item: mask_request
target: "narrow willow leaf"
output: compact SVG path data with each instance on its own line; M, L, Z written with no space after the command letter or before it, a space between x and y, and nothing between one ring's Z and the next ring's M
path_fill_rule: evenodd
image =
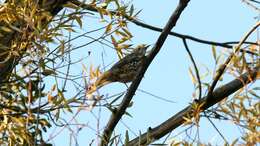
M112 28L112 23L109 23L106 28L105 32L106 34L110 32L111 32Z
M132 33L127 30L128 29L123 28L121 29L127 34L129 38L132 38L134 36L131 34Z
M130 10L129 14L130 13L129 15L132 16L134 11L134 7L135 6L131 5Z
M116 40L113 36L114 35L111 35L111 39L112 43L113 44L116 49L118 45L118 44Z
M125 146L128 146L129 141L129 137L128 130L126 130L125 137Z
M217 63L217 59L216 50L216 46L212 45L212 51L213 57L215 61L215 63Z
M83 25L81 18L82 17L75 16L75 20L76 20L80 27L81 29Z
M13 30L5 26L1 26L0 29L1 30L6 31L4 32L9 32L9 33L13 31Z
M196 78L191 68L189 66L189 74L191 78L193 84L196 84L197 80L196 82Z
M46 76L51 75L56 75L57 74L54 70L48 69L44 69L46 70L43 70L42 74Z
M59 50L58 48L58 53L61 53L61 55L64 55L65 49L65 42L66 41L62 40L60 42Z
M67 3L62 6L65 7L73 9L77 9L76 10L80 8L76 5L68 1Z

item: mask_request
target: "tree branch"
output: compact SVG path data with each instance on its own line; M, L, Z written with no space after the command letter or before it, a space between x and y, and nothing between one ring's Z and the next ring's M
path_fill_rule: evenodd
M202 95L202 86L200 76L199 71L193 56L188 46L186 39L183 39L183 43L187 53L188 53L190 59L192 63L195 70L196 77L198 82L199 93L198 100L200 100Z
M222 75L225 71L226 68L231 61L231 60L241 48L243 44L252 33L260 26L260 22L257 23L252 27L242 39L239 43L234 49L234 50L231 54L221 66L220 64L220 66L216 72L216 75L215 75L212 83L209 89L208 94L207 96L210 97L217 83Z
M170 32L169 35L170 35L183 39L191 40L200 43L210 45L218 46L230 49L234 48L232 47L234 46L229 44L236 44L240 42L235 41L225 42L221 42L211 41L194 37L189 35L182 34L174 32ZM150 25L137 20L138 19L130 18L128 15L127 19L128 19L135 24L142 27L159 32L163 31L162 30L161 28ZM241 50L241 52L245 52L252 55L257 55L257 54L248 50ZM258 43L248 42L244 42L245 44L258 45L259 45Z
M182 34L171 31L169 34L170 35L177 37L181 39L185 39L194 41L200 43L210 45L218 46L230 49L234 48L232 47L234 46L229 44L236 44L240 42L235 41L225 42L221 42L211 41L194 37L189 35ZM131 22L137 25L138 26L149 29L154 31L161 32L163 31L163 29L158 27L153 26L142 22L133 17L129 16L126 14L125 13L124 17ZM72 3L84 9L94 12L98 12L98 10L94 7L91 5L85 4L77 0L71 0ZM257 55L257 54L251 51L242 49L241 48L240 52L244 52L253 55ZM244 42L244 44L256 45L260 45L258 43L252 42ZM115 12L113 11L109 11L113 14L115 14Z
M252 82L258 78L260 77L260 67L256 67L250 72L245 73L243 74L239 77L220 87L215 90L210 98L206 96L202 98L202 99L199 103L195 101L189 106L186 107L182 110L164 122L154 128L149 129L149 131L145 133L140 136L135 138L128 143L128 145L135 146L142 145L146 145L152 142L161 138L173 130L182 125L185 121L184 117L190 117L190 119L193 115L193 110L192 105L195 104L203 104L201 113L202 112L229 96L246 85Z
M175 26L178 19L182 12L185 8L190 0L179 0L179 3L177 7L171 16L159 37L156 42L150 54L148 55L144 65L139 71L138 75L132 83L122 101L119 107L111 116L102 134L100 146L104 146L108 145L109 141L114 130L117 124L124 114L136 91L148 67L151 63L152 61L160 50L166 39L172 28Z

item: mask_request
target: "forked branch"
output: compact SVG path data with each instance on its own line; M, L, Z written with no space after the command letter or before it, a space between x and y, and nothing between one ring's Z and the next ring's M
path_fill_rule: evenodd
M255 68L251 71L243 74L239 77L222 86L218 88L213 92L211 97L209 98L206 96L202 98L200 102L195 101L190 105L186 107L182 110L164 122L160 124L154 128L149 128L149 131L135 138L128 143L128 145L132 146L147 145L161 138L170 132L182 125L185 121L184 117L187 117L192 118L193 114L193 110L192 105L195 104L204 104L201 108L201 112L205 111L205 110L221 101L243 87L259 78L260 78L260 66Z
M171 16L159 37L156 42L150 54L148 55L146 60L144 64L141 69L140 69L138 74L127 91L127 92L122 101L119 107L111 116L102 134L100 146L104 146L108 145L109 141L114 130L119 121L122 117L126 111L126 110L134 95L146 71L148 67L151 63L152 61L160 50L171 30L176 24L177 21L190 0L179 0L179 3L177 7Z

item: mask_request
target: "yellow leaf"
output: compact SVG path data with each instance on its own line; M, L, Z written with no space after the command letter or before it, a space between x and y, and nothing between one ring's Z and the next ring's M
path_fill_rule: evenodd
M129 40L129 38L124 37L120 39L120 41L119 39L117 43L120 44L121 44Z
M213 44L212 49L212 51L213 57L215 61L216 62L217 62L216 59L217 58L216 55L216 48Z
M89 71L90 77L90 79L94 79L96 76L95 75L95 71L93 69L92 63L90 67L90 73Z
M197 84L195 83L197 82L195 77L193 73L191 68L189 66L189 74L191 78L193 84Z
M101 19L102 21L104 19L103 12L101 8L96 7L98 12L99 12Z
M122 35L121 36L129 39L128 35L125 33L121 31L117 30L114 32L118 35Z
M131 39L133 36L127 29L123 28L122 29Z
M81 29L83 24L82 23L81 17L75 16L75 20L76 20L80 27Z
M70 2L68 2L62 6L73 9L77 9L80 8L76 5Z
M1 26L0 29L6 32L12 32L13 30L5 26Z
M109 23L106 28L105 34L106 32L106 34L110 32L111 32L112 28L112 23Z
M22 30L15 26L11 25L8 27L12 28L12 29L17 31L18 32L22 33Z
M121 51L123 49L127 49L133 45L130 44L122 44L124 45L119 45L118 47Z
M187 125L192 124L192 120L190 118L184 117L182 118L186 121L182 124Z
M96 67L95 74L96 77L100 76L101 72L100 74L99 66L97 69Z
M120 59L124 58L123 57L123 55L122 48L123 50L122 46L118 46L116 49L117 54Z
M54 98L51 94L52 93L48 93L47 98L48 98L48 102L51 103L52 103Z
M51 89L52 92L56 90L56 84L54 84Z
M82 63L83 71L84 72L86 73L87 71L87 67L83 64Z
M70 32L76 32L73 28L67 27L63 28Z
M65 41L63 40L60 41L61 44L60 44L58 52L62 53L60 54L63 55L64 54L65 46Z
M112 36L114 35L111 35L111 39L112 43L113 44L116 49L118 45L119 44L115 41L117 40Z

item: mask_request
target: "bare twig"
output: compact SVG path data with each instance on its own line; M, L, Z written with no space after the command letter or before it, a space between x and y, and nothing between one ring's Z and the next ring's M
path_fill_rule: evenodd
M216 74L212 83L209 89L208 94L207 96L210 97L217 83L222 75L225 71L226 67L227 67L231 60L240 49L243 44L247 39L250 35L250 34L254 32L257 27L260 26L260 22L257 23L252 27L250 31L248 32L247 33L242 39L239 43L234 49L234 50L231 54L226 60L218 69L216 72Z
M170 35L183 39L191 40L196 42L204 44L217 46L224 47L230 49L234 48L232 47L234 46L229 44L236 44L240 42L235 41L225 42L221 42L211 41L194 37L189 35L182 34L171 31L169 34ZM153 26L146 23L144 23L140 21L133 17L129 16L125 14L124 17L131 22L141 27L149 29L154 31L161 32L163 31L163 29L158 27ZM94 7L91 5L86 4L77 0L71 0L72 3L84 9L94 12L98 12L98 10ZM239 51L244 52L253 55L257 55L257 54L248 50L244 50L242 49ZM260 44L253 42L244 42L245 44L258 45ZM112 14L115 14L115 12L111 11Z
M189 49L188 45L185 38L184 40L183 38L183 41L185 48L188 53L194 67L196 75L197 81L198 79L199 89L199 99L198 97L199 101L201 99L202 89L200 77L198 68L197 67L196 63L192 55L192 54Z
M207 116L206 117L211 124L220 136L225 142L226 143L229 145L228 142L224 136L217 127L211 119ZM206 114L204 110L205 116Z
M254 2L255 3L260 4L260 1L254 0L248 0Z
M257 11L260 12L260 10L258 6L254 5L255 4L260 4L260 2L253 0L242 0L242 2L243 2L251 8L252 8Z
M189 35L182 34L174 32L171 32L168 34L182 39L186 39L194 41L200 43L210 45L218 46L230 49L234 48L232 47L234 46L229 44L236 44L240 42L235 41L225 42L221 42L211 41L194 37ZM129 17L128 19L135 24L142 27L159 32L163 31L162 30L162 28L156 27L142 22L137 20L138 19L131 18L128 16ZM248 50L240 50L241 52L245 52L249 54L256 55L258 55L257 54ZM245 44L258 45L259 45L258 43L250 42L244 42Z

